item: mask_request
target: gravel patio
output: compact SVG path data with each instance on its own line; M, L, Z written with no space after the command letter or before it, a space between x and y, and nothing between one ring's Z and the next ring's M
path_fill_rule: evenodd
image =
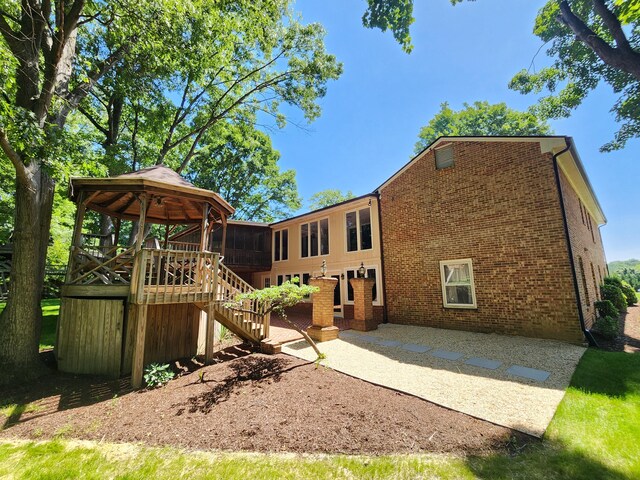
M351 330L340 332L340 339L320 344L320 348L328 357L323 363L333 369L364 380L416 396L457 411L538 437L543 435L561 400L585 348L556 341L400 325L382 324L378 330L364 333ZM302 340L283 345L283 352L307 360L315 360L314 351Z

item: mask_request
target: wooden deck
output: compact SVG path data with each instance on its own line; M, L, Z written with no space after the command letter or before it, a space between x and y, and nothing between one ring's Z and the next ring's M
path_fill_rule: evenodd
M269 335L269 314L265 313L267 306L257 301L246 300L239 305L234 303L238 294L250 292L253 288L220 262L220 254L203 251L163 249L142 249L132 256L129 249L122 247L98 247L93 249L74 247L66 284L62 287L63 305L61 316L58 352L63 352L63 369L77 373L89 373L83 365L89 362L89 368L111 373L131 370L133 386L140 386L143 366L152 361L168 361L174 358L166 355L179 353L184 356L195 355L197 348L197 335L200 312L206 312L205 360L211 360L213 353L213 322L217 321L242 338L251 342L258 343ZM88 359L92 352L106 344L110 346L106 358L93 361ZM171 331L176 345L169 345L163 335ZM104 301L113 303L105 320ZM112 330L119 332L115 344L105 337L114 337ZM109 325L109 331L104 330L100 325Z

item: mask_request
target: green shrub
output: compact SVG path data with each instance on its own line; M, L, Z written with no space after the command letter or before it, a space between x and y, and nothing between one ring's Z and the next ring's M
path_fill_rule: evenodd
M622 280L620 278L612 276L609 276L604 278L604 284L613 285L614 285L622 290L623 286Z
M601 286L602 299L611 301L617 310L621 313L626 312L627 308L627 300L621 289L616 285L611 283L607 283L605 278L605 284Z
M226 327L220 324L220 328L218 336L218 340L219 342L223 342L227 340L229 340L233 337L233 333Z
M622 284L622 291L626 299L628 307L629 306L631 306L637 303L637 296L635 291L632 286L628 283L623 281Z
M164 385L175 376L174 372L170 370L170 365L168 364L161 365L157 363L153 363L146 366L144 370L144 379L147 387L154 388Z
M612 317L617 318L619 315L619 311L610 300L604 300L600 301L595 301L594 305L598 313L598 317L602 318L607 317Z
M618 318L607 316L608 317L598 318L595 322L593 330L606 338L611 339L616 338L619 332L619 323Z

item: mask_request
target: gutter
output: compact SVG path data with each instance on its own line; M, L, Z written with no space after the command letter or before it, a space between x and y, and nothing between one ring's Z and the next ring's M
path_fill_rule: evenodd
M591 332L586 328L579 290L577 273L571 243L564 200L561 185L557 158L568 151L575 151L570 137L565 137L566 146L563 150L553 155L553 165L556 184L559 196L565 235L568 251L571 269L574 282L574 287L578 310L581 329L590 346L599 347Z
M388 315L387 292L387 288L385 272L385 261L383 241L382 225L381 202L380 197L380 193L378 190L376 193L378 215L379 237L380 252L381 266L381 278L383 290L383 323L388 323Z

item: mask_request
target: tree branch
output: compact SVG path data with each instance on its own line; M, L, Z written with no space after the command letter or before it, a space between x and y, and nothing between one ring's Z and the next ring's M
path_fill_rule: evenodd
M628 52L633 51L618 19L614 13L608 8L603 0L592 0L596 13L600 16L612 35L616 43L617 47Z
M176 172L181 173L193 157L195 152L195 148L203 135L207 130L220 119L225 117L231 110L242 103L253 94L278 83L292 73L291 70L280 74L255 86L235 100L225 109L216 115L216 109L221 102L235 85L239 82L235 81L231 87L219 98L211 108L212 112L207 121L202 125L192 130L172 144L172 148L185 141L194 135L196 135L188 153L183 160Z
M572 11L567 0L563 0L560 4L560 9L561 13L558 18L560 22L566 25L573 31L577 38L594 51L595 54L606 64L623 71L631 75L638 80L640 80L640 53L633 50L628 51L618 48L612 47L592 30L579 18Z
M102 66L89 76L89 81L80 84L65 96L66 101L59 114L57 122L63 122L71 111L76 108L82 100L93 88L98 81L122 58L130 46L125 44L120 47L102 62Z
M78 107L79 112L88 119L90 123L105 136L109 134L107 128L103 127L88 111L82 107Z
M0 145L2 149L13 165L16 172L16 177L22 184L26 185L28 182L28 177L26 169L24 164L20 156L13 148L10 143L5 131L0 128Z

